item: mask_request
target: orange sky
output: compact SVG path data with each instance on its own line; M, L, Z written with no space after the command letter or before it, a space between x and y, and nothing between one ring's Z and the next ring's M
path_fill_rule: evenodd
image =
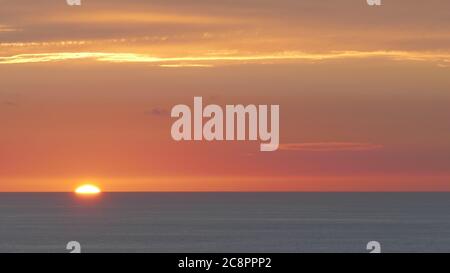
M70 191L83 181L93 181L107 191L281 191L450 190L450 92L450 1L385 1L382 7L369 7L362 1L282 1L266 0L226 1L84 1L82 7L67 7L65 1L1 1L0 23L0 191ZM178 103L192 105L194 96L203 96L205 104L280 104L281 147L277 152L259 153L259 142L174 142L170 135L170 108Z

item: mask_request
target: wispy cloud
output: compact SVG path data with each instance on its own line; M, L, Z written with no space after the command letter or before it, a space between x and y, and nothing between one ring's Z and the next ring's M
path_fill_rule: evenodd
M377 144L368 143L350 142L320 142L316 143L296 143L280 144L279 149L287 151L299 151L322 152L330 152L351 151L357 152L360 151L366 151L377 150L383 148L383 145Z
M192 64L186 63L188 64L182 63L178 64L163 64L159 66L162 67L174 68L191 67L213 67L213 65L209 64Z
M194 66L233 63L239 62L250 63L263 63L268 61L275 62L316 61L321 61L339 59L381 58L387 58L392 60L425 61L440 63L448 63L450 59L450 53L432 53L414 52L392 51L337 51L325 53L310 53L294 51L290 52L282 52L265 55L252 54L232 55L222 55L166 57L158 57L145 54L129 53L88 52L65 52L45 53L23 54L0 57L0 64L10 64L33 63L64 61L88 59L102 62L119 63L154 63L160 65L176 65L180 66L184 62L188 63L191 62L196 64Z
M0 25L0 32L10 32L19 31L21 30L7 25Z
M14 107L18 106L18 103L13 101L5 101L4 100L3 105L10 107Z
M158 117L169 116L170 114L169 110L162 108L156 107L150 110L145 112L146 115L154 116Z
M40 18L40 21L59 23L81 23L100 24L102 23L111 24L115 23L130 24L136 23L141 24L150 24L155 23L159 24L163 23L170 24L209 24L207 25L216 24L235 24L245 20L242 18L233 18L221 16L212 16L195 14L177 13L172 13L160 11L158 12L116 11L100 11L79 13L67 14L57 14Z

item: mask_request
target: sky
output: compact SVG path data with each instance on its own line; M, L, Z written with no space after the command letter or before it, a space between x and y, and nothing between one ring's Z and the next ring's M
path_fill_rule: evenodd
M384 0L381 7L369 7L365 1L234 0L82 1L82 6L70 7L63 1L0 0L0 191L71 191L79 184L87 181L97 184L106 191L450 191L450 25L450 1ZM178 104L193 105L193 96L202 96L205 104L280 104L280 149L274 152L259 152L259 142L177 142L171 139L171 108Z

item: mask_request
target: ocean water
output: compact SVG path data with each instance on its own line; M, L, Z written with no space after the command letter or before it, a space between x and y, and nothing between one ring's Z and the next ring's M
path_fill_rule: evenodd
M106 193L93 197L80 197L70 193L0 193L0 252L68 252L65 245L70 241L79 241L83 252L367 252L366 243L374 240L380 242L382 252L450 252L450 193Z

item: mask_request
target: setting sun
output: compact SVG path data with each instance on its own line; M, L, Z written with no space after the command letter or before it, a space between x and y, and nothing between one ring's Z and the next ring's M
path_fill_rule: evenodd
M76 188L75 193L80 194L84 194L88 195L97 194L101 192L100 188L97 187L97 186L89 184L84 184L86 185L78 186L80 187Z

